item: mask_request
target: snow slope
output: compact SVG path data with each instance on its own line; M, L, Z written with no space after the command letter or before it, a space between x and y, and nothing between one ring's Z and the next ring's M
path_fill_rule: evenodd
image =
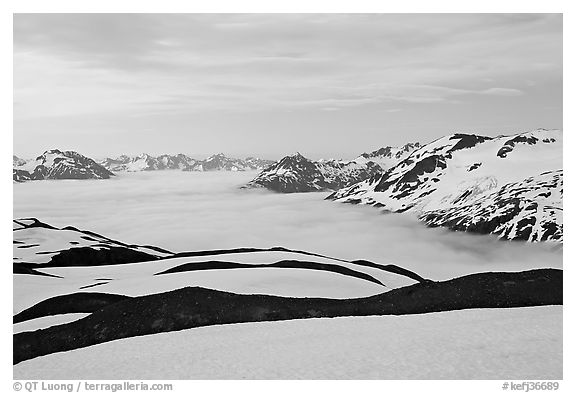
M13 334L30 331L34 331L40 329L44 329L53 326L68 323L85 317L89 315L89 313L72 313L68 314L64 314L42 317L13 324Z
M408 156L413 151L421 147L420 142L408 143L400 147L384 147L369 153L363 153L353 161L358 163L370 161L374 162L381 166L383 169L387 169L395 165L404 158Z
M486 194L471 204L423 213L420 218L430 226L444 226L457 230L484 233L493 233L504 239L510 240L517 239L533 241L563 241L563 207L562 203L563 185L563 170L542 173L538 176L528 178L520 182L508 183L494 192Z
M71 227L57 228L36 219L13 219L13 252L14 278L14 314L42 301L60 295L93 291L134 296L164 292L189 286L196 286L238 293L280 295L278 296L347 298L369 296L414 283L422 279L384 264L367 261L350 261L279 248L270 249L209 250L177 254L151 246L130 245L90 232Z
M250 294L264 294L294 297L313 297L348 298L370 296L396 288L415 283L416 281L404 276L369 267L359 266L350 263L284 252L263 252L228 255L177 258L118 265L99 266L36 268L40 272L58 277L23 274L14 275L14 300L13 305L15 314L42 301L59 295L83 292L111 293L135 296L164 292L188 286L197 286L237 293ZM311 261L345 267L371 276L382 282L385 286L366 280L333 272L294 268L269 268L263 267L244 269L230 269L222 270L214 269L182 272L159 275L155 275L171 268L190 263L198 263L216 260L232 261L250 264L272 263L285 259L300 261Z
M435 225L445 225L454 229L495 233L507 239L562 240L562 132L558 130L539 130L511 136L502 136L494 138L467 134L456 134L444 137L423 146L383 174L334 192L327 198L342 202L371 205L391 212L413 211L426 217L425 221ZM502 205L515 204L514 213L506 217L514 222L505 224L506 228L514 227L518 230L505 231L499 225L486 231L477 230L480 226L464 226L452 225L451 215L460 219L490 221L490 216L500 213L472 206L478 203L485 207L495 203L497 198ZM524 226L518 227L513 224L521 219L527 219L529 230ZM531 209L537 196L540 209ZM522 193L523 202L517 206L517 196ZM546 236L542 235L550 226L555 226ZM450 208L451 216L444 216ZM553 214L542 214L553 210ZM533 212L527 217L529 209Z
M116 241L92 232L84 231L71 227L57 228L33 218L13 219L13 261L17 263L38 264L38 265L47 264L70 250L82 250L89 249L99 251L117 249L123 249L127 251L133 251L143 255L148 255L150 260L160 257L172 255L171 252L154 247L131 245Z
M562 379L562 305L511 309L480 309L416 315L314 319L213 326L125 339L28 360L14 366L14 379L273 379L456 379L551 380Z

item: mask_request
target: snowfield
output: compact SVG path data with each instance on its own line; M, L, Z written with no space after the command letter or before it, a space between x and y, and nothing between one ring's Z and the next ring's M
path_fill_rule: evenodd
M13 325L13 334L30 331L34 331L40 329L45 329L49 327L72 322L90 315L90 313L72 313L68 314L64 314L42 317L20 322Z
M121 294L131 296L139 296L168 291L188 286L196 286L243 294L263 294L293 297L316 297L339 298L365 297L381 293L396 288L416 283L416 281L404 276L369 267L359 266L344 262L286 252L260 252L210 256L178 258L147 262L89 267L57 267L36 269L62 278L22 274L14 275L14 295L13 310L15 314L42 301L55 296L79 292L95 292ZM320 271L292 268L265 268L212 270L183 272L160 275L155 274L177 266L189 263L216 260L243 262L247 264L272 263L283 259L320 262L345 267L368 274L380 280L386 287L361 279L327 271Z
M155 257L162 257L172 255L170 252L164 252L157 249L126 244L112 240L98 234L82 232L74 228L58 228L34 227L35 219L18 219L13 221L13 261L18 262L24 262L36 264L40 266L49 262L55 254L63 250L88 247L97 250L108 249L112 247L125 247L135 251L144 252Z
M62 353L57 353L26 361L14 366L14 379L313 379L488 379L519 380L562 379L562 306L505 309L480 309L416 315L315 319L213 326L125 339Z

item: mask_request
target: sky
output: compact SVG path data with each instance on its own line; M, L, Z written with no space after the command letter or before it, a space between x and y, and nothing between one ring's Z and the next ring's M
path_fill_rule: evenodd
M131 154L185 153L198 158L221 152L233 157L256 156L275 160L297 151L311 158L352 158L365 151L417 141L424 143L456 131L489 135L510 134L538 128L562 128L562 16L558 14L14 14L14 154L28 159L52 148L74 150L94 158Z

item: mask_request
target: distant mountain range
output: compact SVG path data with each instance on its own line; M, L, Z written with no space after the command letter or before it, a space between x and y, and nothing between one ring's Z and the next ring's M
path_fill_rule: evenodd
M107 158L98 162L73 151L62 151L54 149L45 152L34 160L26 160L13 155L13 181L20 182L31 180L58 179L107 179L114 176L113 172L128 172L166 170L201 171L236 171L261 170L275 163L274 161L250 157L243 159L230 158L221 153L214 155L202 160L193 159L185 154L152 156L145 154L133 157L122 155L116 158Z
M193 159L183 154L153 157L145 154L135 157L122 156L98 162L72 151L49 150L30 162L13 155L13 180L19 182L29 180L54 179L107 179L119 171L146 171L176 169L186 171L231 171L262 170L245 188L264 188L281 193L333 191L326 199L347 203L370 205L389 212L413 211L426 225L447 227L454 230L496 235L503 239L537 241L563 241L563 204L562 131L539 129L534 131L514 135L493 137L462 133L445 136L426 144L410 143L400 147L387 147L368 153L364 153L352 160L310 160L298 153L282 158L278 163L254 158L236 159L217 154L202 160Z
M313 161L303 156L299 153L282 158L279 162L265 169L255 178L246 185L247 188L266 188L270 190L285 193L336 190L367 179L382 173L415 150L420 147L420 143L410 143L400 147L385 147L370 153L365 153L353 160L337 160L333 159Z
M171 155L161 155L156 157L145 154L133 157L123 155L117 158L110 158L100 161L101 165L111 171L115 172L126 171L130 172L141 171L168 170L201 171L234 171L261 170L275 163L275 161L267 160L251 157L244 159L230 158L221 153L202 160L195 159L183 154Z
M452 229L478 233L493 233L504 239L538 241L546 240L563 241L563 210L562 131L540 129L535 131L509 136L490 137L468 134L456 134L443 137L421 147L383 173L334 192L327 198L340 202L371 205L390 212L414 211L429 226L444 226Z

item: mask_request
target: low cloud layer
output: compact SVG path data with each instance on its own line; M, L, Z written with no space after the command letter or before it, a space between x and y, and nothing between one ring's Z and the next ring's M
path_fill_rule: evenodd
M36 217L55 226L71 225L130 243L154 245L177 251L253 246L259 247L282 246L316 252L342 258L367 259L382 263L396 263L431 279L442 279L480 271L521 270L538 267L562 267L562 249L559 245L512 243L500 241L490 236L472 235L427 228L409 214L382 214L374 208L339 204L323 200L325 193L295 194L275 194L259 190L239 190L239 186L252 178L255 173L190 173L175 171L123 174L112 180L92 181L42 181L14 184L14 217Z

